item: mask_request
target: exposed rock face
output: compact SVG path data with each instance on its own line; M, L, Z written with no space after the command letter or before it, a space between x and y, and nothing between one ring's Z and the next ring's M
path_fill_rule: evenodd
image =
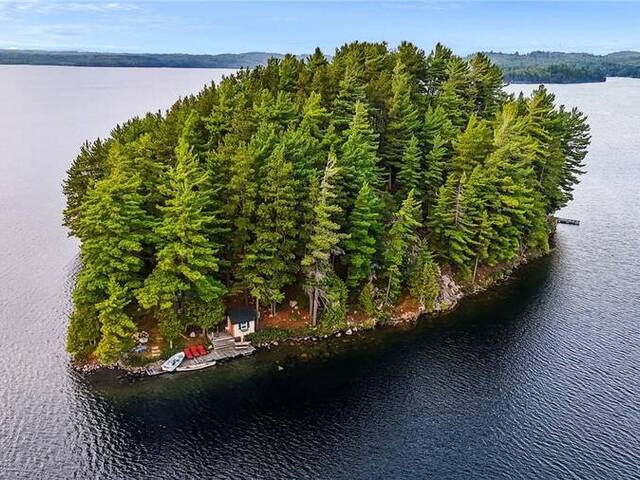
M448 274L440 274L440 292L435 303L435 311L439 312L448 310L452 308L457 304L459 300L463 298L464 294L462 290Z

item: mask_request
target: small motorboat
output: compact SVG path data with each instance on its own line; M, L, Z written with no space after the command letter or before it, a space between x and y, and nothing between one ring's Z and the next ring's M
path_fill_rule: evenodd
M172 356L168 359L161 365L161 369L167 372L171 372L175 371L177 367L181 364L185 357L185 353L181 351Z
M213 361L194 363L187 365L177 367L176 370L178 372L183 372L200 370L206 368L213 366L215 366L217 362L214 359Z

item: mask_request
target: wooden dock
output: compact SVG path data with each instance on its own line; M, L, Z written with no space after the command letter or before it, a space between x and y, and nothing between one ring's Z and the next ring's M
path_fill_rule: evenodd
M186 359L181 363L180 367L187 367L202 363L222 362L236 358L252 355L257 350L251 344L243 344L237 345L234 338L226 334L210 334L209 338L213 347L207 354L193 359ZM160 368L164 360L159 360L145 367L149 376L154 376L167 373Z
M558 223L562 224L575 225L579 226L580 224L580 220L559 217L555 217L557 222Z

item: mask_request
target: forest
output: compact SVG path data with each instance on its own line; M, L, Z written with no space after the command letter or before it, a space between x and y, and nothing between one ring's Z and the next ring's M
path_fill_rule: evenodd
M485 52L487 56L503 70L505 80L511 83L571 83L604 82L607 77L619 77L640 78L640 52L628 51L615 52L605 55L596 55L584 53L572 53L535 51L526 54Z
M66 66L103 67L167 68L246 68L264 64L271 58L282 59L284 54L264 52L226 53L211 55L202 55L171 53L164 54L148 53L122 53L70 51L30 50L10 49L0 49L0 64L17 65L43 65Z
M133 347L132 335L144 315L157 321L165 339L176 339L189 325L207 329L219 323L230 299L242 298L262 312L276 312L293 296L307 309L312 327L329 331L343 328L348 311L358 310L382 321L385 311L408 295L430 311L439 292L439 277L444 270L466 285L474 285L480 269L516 264L549 251L554 224L552 214L568 202L582 172L590 136L586 118L580 111L556 105L554 96L541 86L528 97L506 95L502 71L482 53L465 59L439 44L428 54L407 41L391 50L386 43L353 42L337 49L330 60L318 49L304 60L288 55L251 69L244 69L177 102L166 112L151 113L116 126L107 138L85 143L71 166L63 186L67 199L63 223L80 241L81 268L76 278L67 349L74 355L94 354L102 363L113 362Z

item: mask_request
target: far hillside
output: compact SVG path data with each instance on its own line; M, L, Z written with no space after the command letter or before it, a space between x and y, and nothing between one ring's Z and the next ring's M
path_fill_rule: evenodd
M607 55L596 55L585 53L572 53L535 51L527 54L511 54L495 52L484 52L488 57L503 70L505 81L512 83L565 83L604 82L607 77L623 77L640 78L640 52L630 51L615 52Z

